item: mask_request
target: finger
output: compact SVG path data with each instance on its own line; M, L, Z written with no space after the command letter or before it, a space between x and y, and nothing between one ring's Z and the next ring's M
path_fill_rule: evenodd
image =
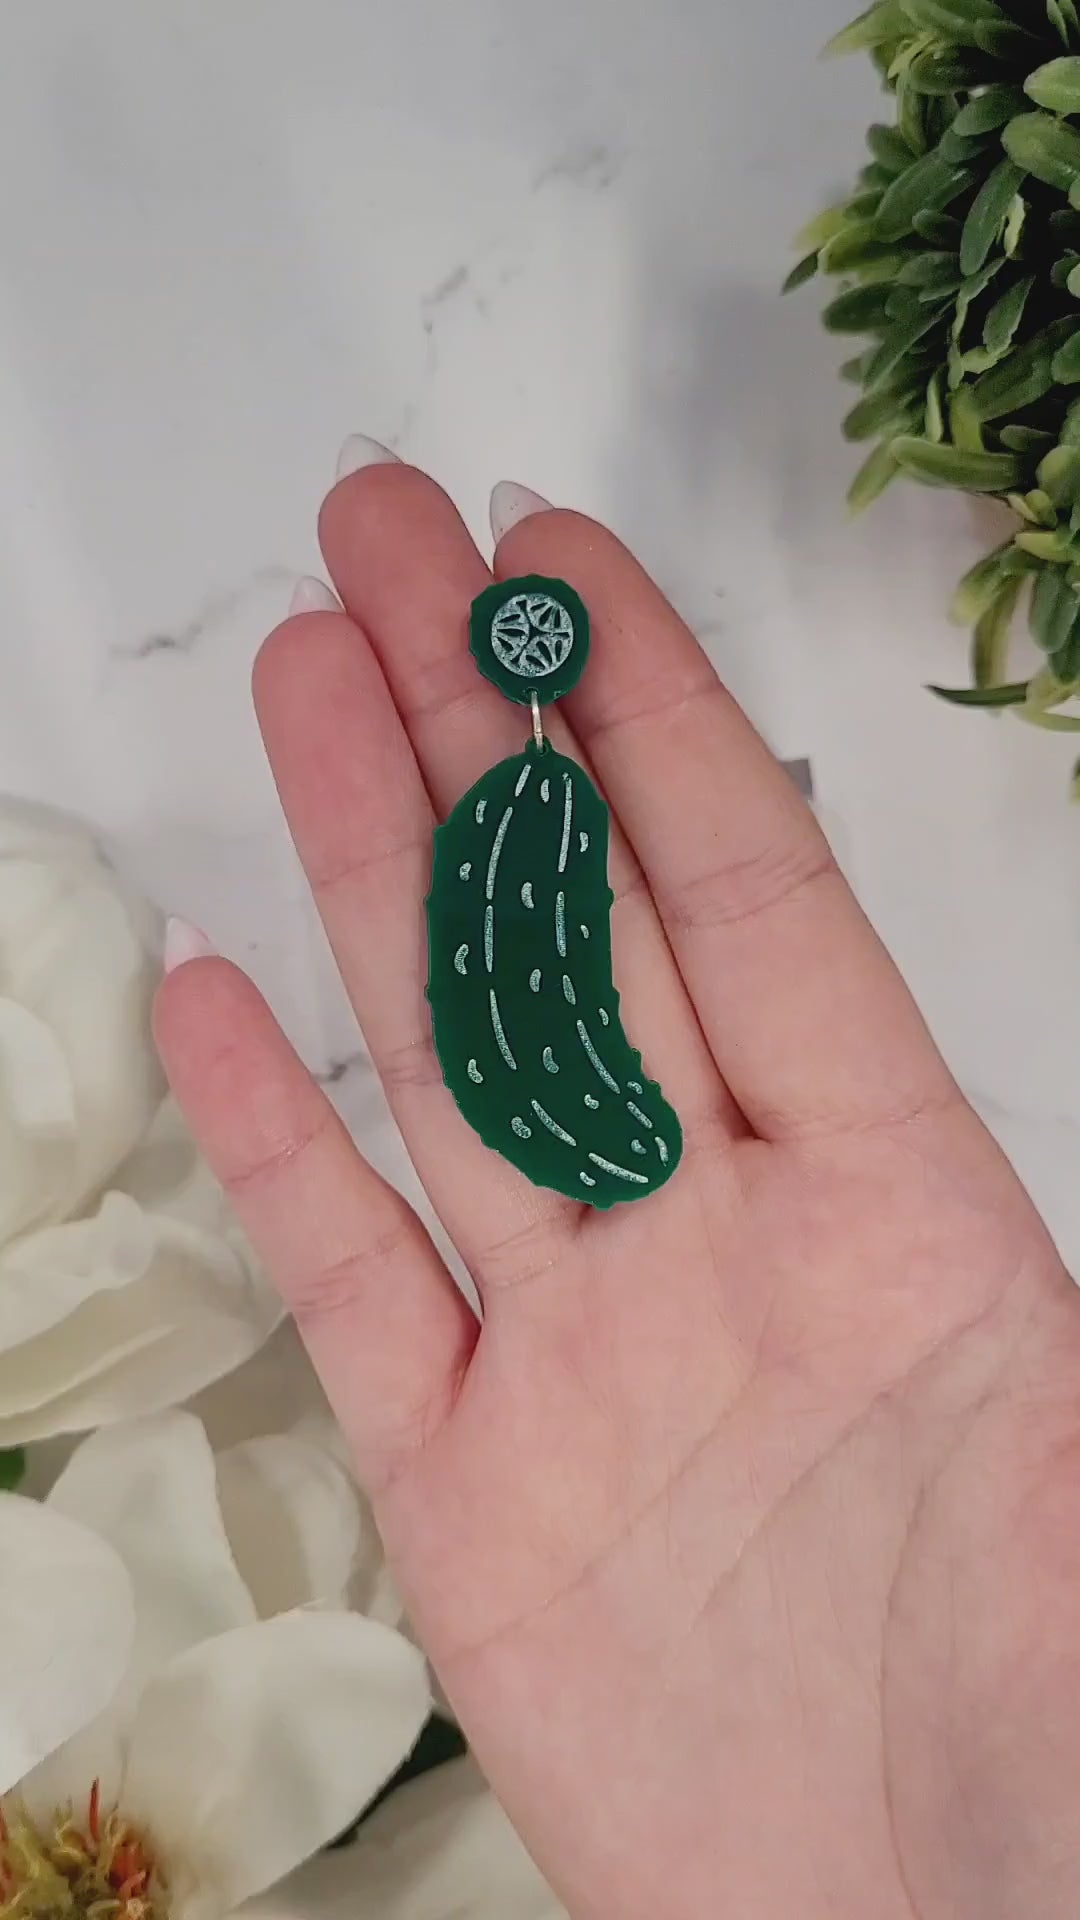
M288 1043L250 980L223 960L211 959L183 964L163 982L155 1008L155 1033L165 1070L196 1138L296 1322L368 1486L377 1492L432 1438L451 1411L477 1340L477 1323L412 1209L358 1154L341 1122Z
M536 1189L507 1161L487 1149L460 1116L439 1072L426 994L427 958L424 902L430 883L434 816L425 786L378 662L363 634L342 614L295 617L271 635L258 656L254 679L257 712L284 809L345 985L399 1127L432 1203L483 1292L515 1282L556 1262L581 1210L557 1194Z
M500 695L478 672L467 645L469 607L491 578L454 506L432 480L398 463L369 468L334 489L321 511L320 538L329 569L347 608L374 646L438 814L444 819L465 791L499 759L522 750L529 723L527 714ZM627 1029L681 1115L687 1135L720 1125L733 1132L741 1119L720 1083L637 862L614 820L609 865L613 890L612 937ZM544 729L557 750L584 758L560 713L547 710Z
M610 533L578 515L545 510L520 521L499 546L495 567L501 578L533 571L567 577L591 609L593 640L589 668L566 707L640 859L720 1071L752 1124L766 1137L897 1120L954 1095L949 1076L904 985L840 875L811 814L778 764L720 683L701 648L636 562Z

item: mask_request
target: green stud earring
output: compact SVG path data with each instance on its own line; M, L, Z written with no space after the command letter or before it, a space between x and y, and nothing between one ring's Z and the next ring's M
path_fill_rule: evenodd
M573 689L589 657L589 620L579 596L562 581L531 576L492 586L476 599L470 616L470 648L479 669L509 699L532 709L532 738L524 752L499 763L479 780L435 834L433 880L427 903L430 1001L435 1045L445 1082L467 1121L485 1142L534 1182L603 1209L653 1193L671 1177L683 1152L680 1123L623 1032L612 976L607 808L578 764L554 751L544 737L540 709Z

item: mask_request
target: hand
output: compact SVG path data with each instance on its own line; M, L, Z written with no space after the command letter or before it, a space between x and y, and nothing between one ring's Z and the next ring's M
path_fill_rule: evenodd
M961 1097L792 785L727 695L692 637L612 535L574 514L541 511L512 528L497 552L498 575L551 574L573 582L593 615L593 654L581 686L548 721L553 744L586 760L612 806L613 947L626 1027L685 1125L684 1164L658 1196L602 1215L530 1186L470 1133L442 1085L430 1040L423 917L433 827L484 769L524 745L528 719L480 679L464 644L467 607L490 577L452 506L417 470L390 463L350 476L325 503L321 543L347 612L294 617L268 639L255 671L257 709L285 809L363 1031L422 1181L483 1298L479 1328L412 1211L365 1165L246 977L218 958L185 964L162 987L156 1020L163 1056L187 1115L295 1315L350 1441L413 1618L483 1767L575 1920L1073 1920L1080 1909L1080 1303L1021 1187Z

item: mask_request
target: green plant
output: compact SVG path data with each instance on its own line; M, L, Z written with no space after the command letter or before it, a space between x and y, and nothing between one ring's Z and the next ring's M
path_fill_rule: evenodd
M801 238L803 257L786 283L789 291L822 271L845 282L823 315L831 332L868 336L871 343L842 369L862 393L843 426L849 439L876 443L850 489L853 510L865 508L900 474L929 485L1000 497L1017 512L1017 532L970 571L957 590L953 616L974 628L972 686L933 690L958 705L1007 710L1043 728L1080 732L1080 713L1063 710L1080 692L1080 5L1077 0L880 0L832 41L829 52L867 51L878 66L895 111L893 121L868 130L869 159L850 198L814 220ZM1014 614L1023 599L1044 664L1029 678L1009 677L1008 656Z

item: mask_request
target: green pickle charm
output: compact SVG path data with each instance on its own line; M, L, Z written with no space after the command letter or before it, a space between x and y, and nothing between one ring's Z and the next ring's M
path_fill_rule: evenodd
M488 588L472 606L470 648L481 672L509 698L532 709L533 738L524 752L499 763L479 780L435 834L433 881L427 902L430 999L435 1045L445 1081L466 1120L489 1147L506 1157L533 1182L603 1209L656 1192L673 1174L683 1151L680 1123L623 1032L612 976L607 808L582 768L547 745L539 708L571 690L587 663L589 620L580 598L561 581L532 576Z

